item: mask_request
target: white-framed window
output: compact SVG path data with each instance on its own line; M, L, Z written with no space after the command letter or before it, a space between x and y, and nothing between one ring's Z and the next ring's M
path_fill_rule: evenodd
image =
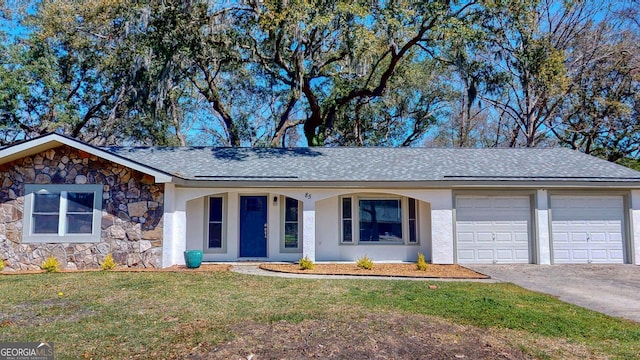
M296 199L287 197L283 197L281 201L282 207L281 219L282 219L281 243L280 252L289 252L296 253L301 251L302 235L302 221L301 202Z
M33 184L25 184L25 211L23 229L23 241L29 243L64 243L99 242L101 233L102 185L84 184L80 185L72 184L49 185Z
M347 243L353 243L353 220L352 197L342 197L341 216L341 226L342 242Z
M413 198L407 198L408 210L408 224L409 236L407 240L409 244L418 244L418 216L417 201Z
M225 228L226 220L226 200L225 196L220 195L218 196L209 196L206 204L205 215L205 235L204 251L211 253L222 253L226 252Z
M400 244L418 244L418 216L417 201L411 198L395 196L373 195L341 196L340 214L341 218L341 244Z

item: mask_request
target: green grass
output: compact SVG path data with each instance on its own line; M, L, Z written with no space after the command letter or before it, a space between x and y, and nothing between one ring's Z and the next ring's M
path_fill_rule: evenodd
M351 296L375 307L402 309L406 311L443 317L461 323L484 327L494 327L521 330L533 334L556 338L561 338L585 344L601 350L605 353L625 358L637 358L640 354L640 324L611 317L562 302L550 296L529 291L510 284L484 284L444 283L440 285L437 291L425 291L424 287L413 284L389 283L375 289L361 287L351 288Z
M482 327L507 328L538 336L561 339L585 345L596 352L618 358L637 358L640 353L640 324L610 317L561 302L552 297L531 292L509 284L487 284L458 282L438 283L438 290L428 290L427 283L420 281L341 280L305 280L247 276L231 273L136 273L92 272L77 273L0 276L0 340L5 341L55 341L56 359L77 358L83 355L93 358L158 357L185 356L193 347L210 348L232 337L231 329L234 325L252 322L267 323L284 320L295 323L308 319L322 319L371 311L396 311L437 316L459 323Z

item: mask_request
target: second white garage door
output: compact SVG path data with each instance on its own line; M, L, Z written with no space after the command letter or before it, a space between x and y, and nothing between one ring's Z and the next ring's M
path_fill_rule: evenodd
M622 196L551 196L552 226L553 258L555 263L624 263L624 216L623 212L624 204Z
M529 232L531 219L530 198L526 196L456 196L456 223L457 257L458 263L530 263L529 246Z

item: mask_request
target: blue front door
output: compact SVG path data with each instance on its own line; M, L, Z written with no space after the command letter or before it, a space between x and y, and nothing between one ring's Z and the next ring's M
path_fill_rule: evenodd
M240 257L267 257L267 196L240 196Z

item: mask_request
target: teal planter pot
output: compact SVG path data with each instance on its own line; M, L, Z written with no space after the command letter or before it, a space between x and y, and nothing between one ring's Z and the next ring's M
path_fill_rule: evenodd
M187 268L197 268L201 266L203 255L203 251L201 250L186 250L188 251L184 251L184 255L185 261Z

